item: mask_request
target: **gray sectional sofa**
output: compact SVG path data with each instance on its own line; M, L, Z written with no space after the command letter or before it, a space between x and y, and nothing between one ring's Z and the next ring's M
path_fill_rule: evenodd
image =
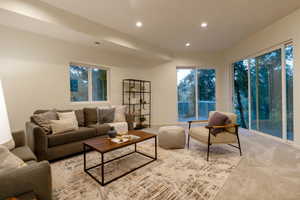
M83 141L91 138L100 137L106 136L108 131L113 123L105 123L101 124L98 120L96 111L92 108L88 108L84 109L75 111L76 116L79 123L79 130L71 131L60 134L48 134L44 131L42 127L38 126L31 118L31 121L26 123L26 131L30 148L33 150L39 161L44 160L50 160L50 161L66 157L67 156L78 153L83 152ZM132 129L132 123L130 120L131 116L126 115L126 127L128 123L128 129ZM36 114L40 114L46 112L50 110L38 110L33 113ZM73 110L56 110L59 112L68 112Z
M16 197L18 199L35 199L52 200L52 185L50 165L49 165L48 161L38 162L36 157L33 153L28 146L25 145L25 133L22 131L12 133L15 144L15 148L11 152L24 161L28 165L23 167L15 169L10 170L6 172L0 173L0 199L4 199L12 197Z

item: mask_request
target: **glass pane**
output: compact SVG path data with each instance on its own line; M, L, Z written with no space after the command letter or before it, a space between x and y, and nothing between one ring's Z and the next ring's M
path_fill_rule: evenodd
M107 101L107 71L105 70L94 68L92 70L92 83L93 97L93 101Z
M88 101L88 69L84 67L82 67L71 65L70 68L70 87L71 97L71 101L74 102Z
M257 115L257 111L258 107L257 102L258 104L257 98L257 94L258 90L256 88L257 84L257 80L256 59L252 59L254 58L250 59L249 58L250 76L250 81L251 103L251 129L256 130L257 130L257 122L258 124Z
M256 58L257 70L257 90L258 117L259 121L257 124L257 130L278 137L282 137L282 90L281 67L281 49L265 54Z
M177 69L177 76L178 106L178 120L181 121L195 120L196 119L196 115L195 86L195 71L197 70L191 69Z
M286 71L286 91L287 99L286 97L287 109L287 139L293 141L294 139L294 132L293 128L294 124L293 117L293 86L294 66L294 59L293 50L294 50L292 45L288 45L285 49L285 53Z
M233 100L235 112L238 116L238 122L242 128L248 128L249 124L249 117L248 109L249 111L248 100L248 60L242 60L244 61L240 61L233 64L234 72L234 95Z
M215 70L213 69L198 69L197 71L198 87L197 85L198 93L198 119L203 120L207 120L209 112L215 110L216 101L215 96L215 89L216 77Z

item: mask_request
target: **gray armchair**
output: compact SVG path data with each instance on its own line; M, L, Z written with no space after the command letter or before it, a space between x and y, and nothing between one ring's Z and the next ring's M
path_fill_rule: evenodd
M47 161L39 162L36 161L37 159L28 146L26 146L25 135L26 134L22 131L12 133L16 145L14 149L10 151L23 160L27 165L27 166L20 168L11 170L6 172L0 173L0 199L5 199L11 197L24 197L34 195L37 199L48 200L52 200L52 188L51 171L49 163Z
M241 156L242 154L238 130L239 126L239 125L235 123L237 122L237 118L236 114L232 113L222 112L218 112L228 116L232 123L224 126L200 126L192 127L193 124L198 123L208 123L208 120L200 120L188 121L189 125L188 143L188 147L189 149L190 141L190 137L191 137L196 140L205 144L207 144L207 161L209 160L210 146L213 144L227 144L238 149L239 149L240 155ZM225 130L224 131L220 133L219 132L216 136L212 134L212 130L217 128L221 128ZM209 117L213 115L215 111L213 111L209 113ZM234 144L238 144L238 146L232 145Z

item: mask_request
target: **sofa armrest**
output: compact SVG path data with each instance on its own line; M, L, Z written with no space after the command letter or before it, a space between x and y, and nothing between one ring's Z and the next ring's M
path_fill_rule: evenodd
M15 143L15 148L23 146L25 146L26 142L25 132L23 131L15 131L11 133L13 134L12 135Z
M27 122L26 125L27 135L29 148L30 147L36 155L39 161L43 160L47 160L47 156L48 144L48 137L45 131L39 126L31 122Z
M49 163L46 161L36 163L20 168L16 169L6 172L0 173L0 199L5 199L9 197L13 197L29 192L34 192L39 199L48 200L52 200L52 188L51 171Z
M126 121L128 125L128 130L133 130L134 128L135 116L132 114L126 113L125 117L126 115Z

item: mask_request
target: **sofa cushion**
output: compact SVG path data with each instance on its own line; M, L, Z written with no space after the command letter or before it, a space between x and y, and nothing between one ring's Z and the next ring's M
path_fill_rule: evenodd
M122 106L113 106L113 108L115 108L114 122L126 122L126 118L125 113L126 115L126 106L120 105Z
M33 122L43 128L44 131L49 134L51 131L50 120L57 120L58 118L58 117L55 111L49 111L39 114L34 114L31 118Z
M75 112L76 111L73 111L69 112L57 112L57 114L59 118L59 120L70 120L72 121L75 128L77 129L78 127L78 123L77 118Z
M115 108L104 108L98 107L98 123L102 124L107 123L112 123L114 121L115 115Z
M65 132L77 130L78 128L78 124L76 123L71 119L64 119L60 120L52 120L50 121L52 132L52 134L60 134Z
M26 166L25 162L15 155L8 150L9 149L2 145L0 145L0 173L7 172L9 170L20 168L24 166Z
M82 127L85 126L85 122L84 113L83 109L73 110L67 109L69 110L57 110L57 112L64 113L68 112L72 112L74 111L76 116L77 122L78 120L78 125Z
M102 124L96 123L98 124L93 124L88 126L88 127L93 128L97 129L96 130L96 135L94 136L99 136L106 135L110 129L112 127L107 124Z
M16 148L11 151L13 154L17 156L25 162L32 161L36 161L37 159L36 157L28 146L24 146Z
M93 128L81 127L77 130L68 132L60 134L54 135L49 135L48 138L48 146L51 147L52 147L65 144L83 140L93 137L96 135L96 129Z
M78 125L81 127L85 126L85 120L84 113L83 109L77 109L79 110L75 110L75 114L78 122Z
M85 120L86 123L84 124L87 126L94 124L97 124L98 120L97 108L96 107L94 108L84 108L84 112Z

